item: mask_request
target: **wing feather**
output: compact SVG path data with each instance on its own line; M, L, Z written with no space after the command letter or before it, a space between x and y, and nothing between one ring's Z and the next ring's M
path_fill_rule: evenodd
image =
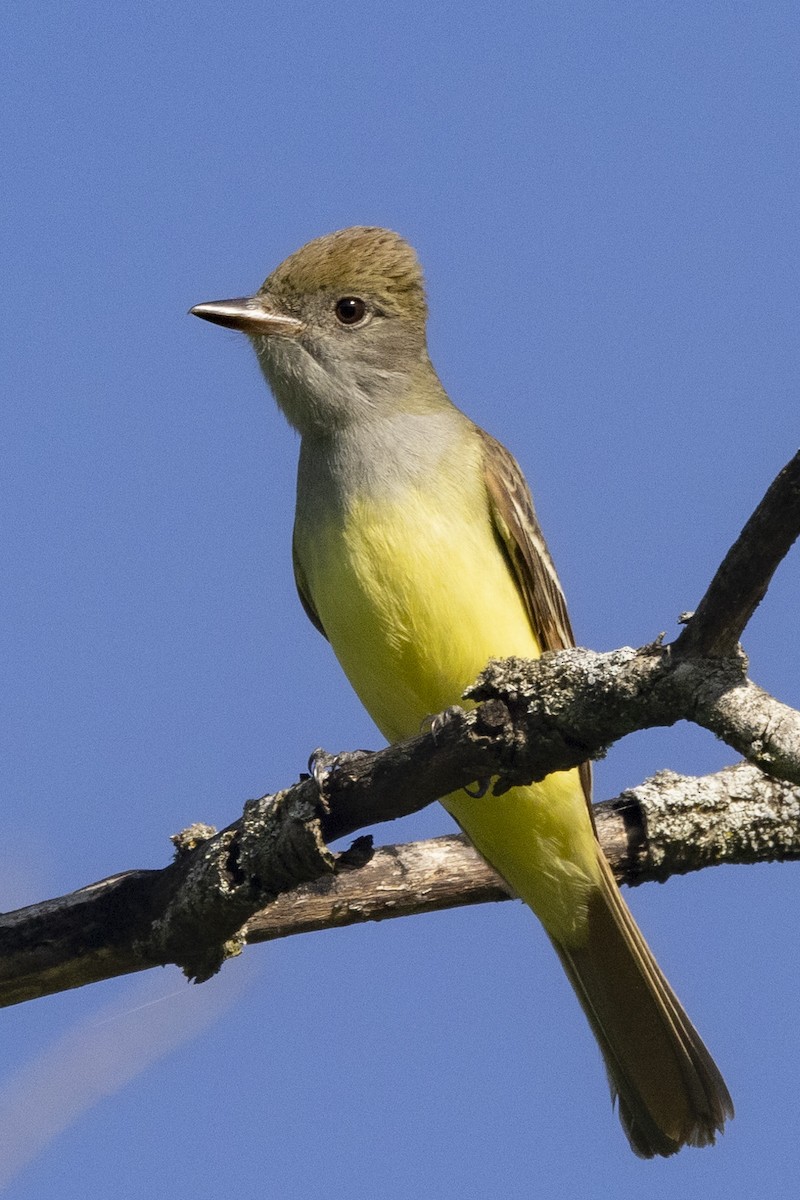
M491 436L478 429L483 445L484 476L490 503L492 520L525 604L534 634L542 651L554 651L575 646L575 641L562 588L535 512L531 494L520 467L509 451ZM591 811L591 764L585 763L580 767L581 782Z
M292 553L293 568L296 587L301 604L308 618L318 631L328 640L320 618L312 602L306 580L300 563L295 540L293 538Z

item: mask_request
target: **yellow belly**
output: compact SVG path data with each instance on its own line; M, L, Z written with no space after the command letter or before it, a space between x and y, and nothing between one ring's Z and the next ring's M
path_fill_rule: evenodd
M333 648L354 689L384 735L392 742L416 734L425 718L461 701L463 692L492 657L538 657L540 652L514 579L496 539L482 492L471 510L475 520L464 520L464 506L411 490L400 504L353 503L341 525L317 529L313 540L300 541L298 548L311 599ZM442 801L480 851L534 910L556 939L574 946L583 940L587 893L597 878L594 837L577 771L548 776L542 783L477 800L460 791Z

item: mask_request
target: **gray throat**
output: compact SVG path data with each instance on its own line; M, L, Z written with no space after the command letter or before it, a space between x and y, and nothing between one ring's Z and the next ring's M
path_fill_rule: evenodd
M469 419L448 402L446 406L419 413L404 411L360 421L325 435L307 434L302 438L298 468L297 505L298 523L304 514L313 514L313 520L342 517L350 498L385 500L437 475L445 461L452 461L473 427Z

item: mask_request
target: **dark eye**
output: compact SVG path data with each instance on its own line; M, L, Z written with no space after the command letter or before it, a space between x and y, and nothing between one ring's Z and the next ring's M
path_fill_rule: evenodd
M360 322L364 317L366 313L366 306L363 300L357 297L348 296L340 298L336 303L335 308L335 312L338 319L343 325L354 325Z

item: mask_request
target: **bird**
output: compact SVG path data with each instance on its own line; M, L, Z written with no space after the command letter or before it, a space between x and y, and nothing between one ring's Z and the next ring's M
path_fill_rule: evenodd
M353 226L312 240L284 260L252 296L195 305L192 315L248 335L277 404L300 437L292 554L297 591L306 614L328 641L360 700L389 743L414 736L425 721L462 701L463 694L492 658L529 657L575 645L565 598L522 472L513 455L451 402L431 363L426 334L428 307L423 273L415 251L398 233L373 226ZM670 1156L682 1147L711 1145L734 1109L720 1072L667 981L626 905L595 834L589 770L576 768L494 797L463 789L441 801L479 852L538 917L553 945L599 1045L622 1125L633 1151L640 1157Z

